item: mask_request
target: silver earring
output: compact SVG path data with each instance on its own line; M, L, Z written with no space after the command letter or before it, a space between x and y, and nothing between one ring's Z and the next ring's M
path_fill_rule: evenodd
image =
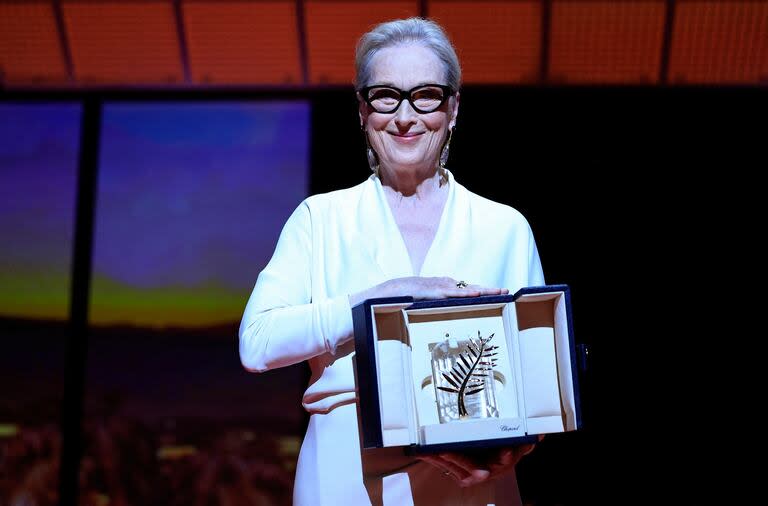
M448 159L449 153L450 148L449 147L453 132L455 130L455 126L449 130L449 134L441 152L439 160L438 171L440 175L440 186L448 182L448 178L447 171L445 167Z
M368 163L371 170L378 178L379 176L379 163L378 156L375 152L370 144L367 133L364 133L365 137L366 145L366 150Z
M449 130L449 134L445 144L444 145L440 155L439 164L441 170L445 170L445 166L447 162L449 154L449 145L451 140L452 134L455 128L454 126Z

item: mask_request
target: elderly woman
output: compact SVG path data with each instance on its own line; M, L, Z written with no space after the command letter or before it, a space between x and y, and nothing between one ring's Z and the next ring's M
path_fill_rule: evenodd
M458 183L445 166L459 108L460 66L455 52L442 29L432 21L412 18L380 24L361 38L356 49L356 82L360 124L366 138L369 164L374 174L356 187L310 197L301 203L286 223L272 259L259 276L244 313L239 333L241 362L248 370L259 372L308 360L313 373L302 404L312 414L298 461L294 497L295 505L427 504L456 505L514 504L520 502L512 467L532 446L502 449L481 457L449 453L418 459L403 456L402 449L360 450L353 365L354 346L351 307L368 298L408 295L420 299L506 294L522 287L544 283L539 257L529 225L518 211L474 194Z

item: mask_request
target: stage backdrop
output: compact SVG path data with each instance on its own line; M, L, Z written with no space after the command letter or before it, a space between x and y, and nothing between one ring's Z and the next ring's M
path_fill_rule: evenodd
M67 335L66 321L69 312L75 200L81 109L78 103L6 103L0 104L0 273L0 411L0 503L6 503L27 478L35 476L40 494L57 489L60 433L59 425L62 401L64 372L64 352Z
M114 438L111 443L96 442L97 451L82 463L84 471L102 468L98 460L103 451L126 443L134 446L134 452L113 452L115 478L141 470L142 485L124 481L124 490L136 504L156 499L160 482L188 482L172 492L178 505L228 493L219 476L235 474L242 480L238 493L276 503L289 501L294 467L304 420L300 399L306 381L303 365L256 376L245 371L238 360L238 326L245 304L258 275L269 260L284 222L308 192L309 105L303 101L166 103L108 103L104 106L96 208L92 294L90 309L91 329L84 430L102 430ZM93 472L89 491L100 489L99 473ZM211 477L207 485L198 481L206 475Z
M123 498L131 504L192 504L203 497L217 504L228 493L251 498L254 504L289 504L296 458L305 421L300 398L308 378L303 365L258 375L245 372L238 359L238 325L256 277L269 260L284 221L308 193L309 102L302 100L265 100L248 102L108 102L103 109L97 188L85 409L81 494L85 501ZM2 104L0 111L0 231L0 329L4 350L0 355L0 441L4 455L18 455L18 459L1 459L0 502L23 495L40 496L46 492L28 479L35 471L47 473L42 489L56 491L65 340L67 332L80 116L79 104Z

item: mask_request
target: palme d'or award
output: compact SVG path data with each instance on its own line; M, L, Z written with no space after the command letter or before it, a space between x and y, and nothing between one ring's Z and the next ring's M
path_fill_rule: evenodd
M446 338L443 342L430 344L432 375L432 382L435 387L436 402L440 423L472 419L498 417L499 413L496 403L493 370L497 360L495 351L499 347L489 344L494 336L482 337L479 330L476 338L458 341L446 333Z

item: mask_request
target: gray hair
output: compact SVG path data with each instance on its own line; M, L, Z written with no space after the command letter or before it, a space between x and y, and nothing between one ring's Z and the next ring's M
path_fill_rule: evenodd
M355 83L356 90L369 85L372 73L371 64L372 58L379 50L389 47L411 43L421 44L434 52L443 64L445 71L446 84L457 91L461 83L461 70L457 55L443 28L434 21L418 17L407 18L385 22L378 25L361 37L356 46L355 63L356 72Z

